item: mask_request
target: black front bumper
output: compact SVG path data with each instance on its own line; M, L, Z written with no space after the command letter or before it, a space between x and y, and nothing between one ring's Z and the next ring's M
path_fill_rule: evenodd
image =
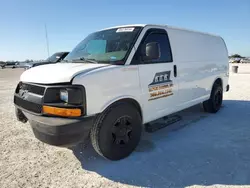
M85 141L88 139L90 131L94 122L95 116L92 116L74 119L68 118L54 117L50 117L34 115L24 111L21 111L23 114L28 120L31 126L33 131L36 138L45 143L56 146L69 147Z
M61 84L57 85L43 85L28 83L19 82L16 88L14 96L14 103L16 107L16 115L18 120L24 123L28 121L30 124L37 139L48 144L58 146L71 146L83 141L88 138L91 128L94 122L95 116L86 116L86 105L85 88L80 85L72 85L68 83ZM65 117L49 116L43 112L42 108L44 105L51 106L66 108L76 108L81 109L82 113L80 117L70 118ZM69 103L66 104L58 99L58 93L61 89L65 89L65 88L69 89L69 93L71 97L69 99Z

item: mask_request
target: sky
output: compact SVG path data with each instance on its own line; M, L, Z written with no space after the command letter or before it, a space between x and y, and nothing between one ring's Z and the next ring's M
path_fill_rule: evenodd
M92 1L86 0L0 0L0 60L7 60L44 59L48 57L45 33L45 24L46 24L49 42L49 49L50 55L58 51L70 51L82 40L90 33L100 29L112 26L128 24L163 24L212 33L223 37L228 47L229 55L236 53L245 56L250 56L250 0L143 0L94 0Z

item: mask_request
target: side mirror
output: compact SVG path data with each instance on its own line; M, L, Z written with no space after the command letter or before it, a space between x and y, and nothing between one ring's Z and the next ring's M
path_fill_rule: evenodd
M145 47L145 55L143 59L144 60L148 61L151 60L159 59L160 55L160 47L158 43L156 42L149 42L151 43L147 43Z

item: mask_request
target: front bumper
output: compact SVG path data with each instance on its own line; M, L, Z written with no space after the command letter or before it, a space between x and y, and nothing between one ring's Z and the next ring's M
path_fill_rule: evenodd
M16 115L18 120L25 123L25 122L29 121L30 124L37 139L48 144L58 146L71 146L83 141L88 137L95 118L95 116L86 116L85 90L83 86L73 85L68 84L54 85L41 85L28 83L24 83L20 82L17 87L15 91L14 98L14 103L16 107ZM81 116L77 117L62 117L49 115L43 112L43 106L49 106L61 108L74 108L81 109ZM67 88L71 89L76 88L82 92L73 92L70 90L72 94L70 104L66 104L58 101L57 96L57 92L62 88Z
M18 109L28 120L32 128L34 134L37 139L41 141L50 145L65 147L69 147L85 141L88 139L90 131L94 122L94 120L96 116L92 116L74 119L69 118L53 117L40 116L31 114L25 111L20 111L22 110ZM21 119L18 116L17 119Z

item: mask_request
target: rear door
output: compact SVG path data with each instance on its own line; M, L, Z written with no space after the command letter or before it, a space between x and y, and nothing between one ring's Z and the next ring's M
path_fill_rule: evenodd
M145 34L135 54L131 63L133 65L137 64L139 68L139 75L142 93L141 99L142 99L144 106L143 105L144 117L144 122L148 122L156 119L174 111L176 106L177 96L178 87L176 82L174 70L174 66L171 49L167 33L165 29L156 29L148 29ZM148 61L143 60L142 56L145 52L146 44L150 43L154 42L158 43L160 51L159 57L160 58Z

